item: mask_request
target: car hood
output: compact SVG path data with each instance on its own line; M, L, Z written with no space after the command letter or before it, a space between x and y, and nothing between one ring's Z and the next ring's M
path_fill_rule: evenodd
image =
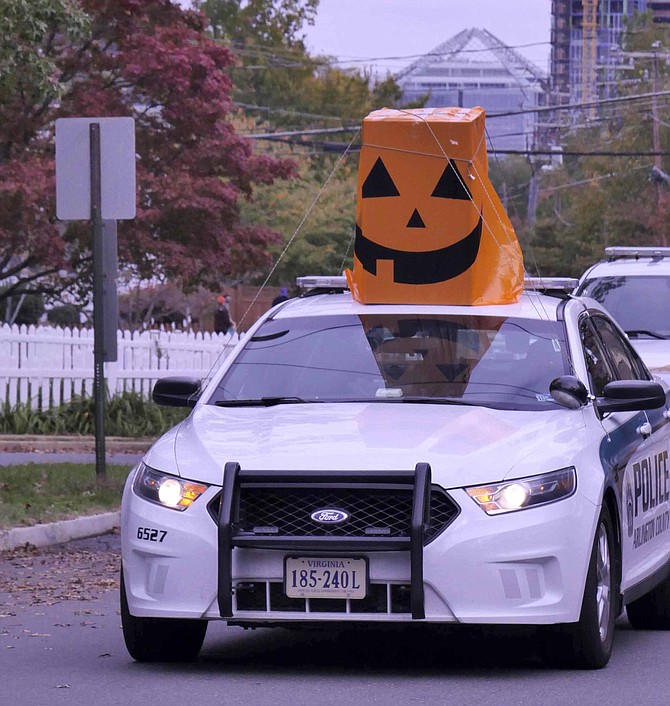
M504 411L478 407L401 403L321 403L317 404L290 404L264 408L227 408L199 404L186 420L158 440L146 455L145 462L152 467L187 478L211 484L221 484L224 465L230 461L238 462L243 469L272 470L412 470L420 461L431 464L433 481L447 487L493 482L509 475L524 476L569 465L570 450L583 447L585 430L583 411L559 408L555 411L531 412Z
M658 374L667 379L670 375L670 340L644 339L633 339L630 341L651 372Z

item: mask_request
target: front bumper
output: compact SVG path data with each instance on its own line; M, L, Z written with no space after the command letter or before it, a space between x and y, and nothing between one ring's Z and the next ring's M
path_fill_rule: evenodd
M129 609L134 616L221 619L234 623L267 625L340 621L412 622L419 619L439 623L544 624L574 622L578 619L599 508L578 493L565 500L536 508L489 517L460 489L447 491L461 511L448 527L417 552L416 542L386 550L379 543L370 549L333 542L328 546L303 544L295 547L243 546L226 536L207 508L220 489L212 487L182 514L136 497L129 478L122 505L122 556ZM284 558L298 555L366 557L368 564L370 586L369 600L287 600L283 593ZM231 557L228 567L222 567L221 542L229 544L223 555ZM421 589L421 602L417 602L417 580ZM222 589L222 583L233 588L229 593Z

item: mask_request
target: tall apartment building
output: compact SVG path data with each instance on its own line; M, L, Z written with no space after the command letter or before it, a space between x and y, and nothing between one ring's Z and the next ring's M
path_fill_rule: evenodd
M545 104L547 78L546 73L485 30L467 28L423 56L398 74L395 78L403 91L403 101L408 102L428 95L428 105L435 107L456 106L482 106L491 119L487 121L487 135L489 148L501 150L525 150L534 144L537 119L533 109ZM493 118L496 113L503 115Z
M616 95L616 85L621 76L621 67L625 60L621 53L621 43L626 21L636 12L651 10L655 22L670 23L670 0L552 0L550 100L552 104L583 103Z
M665 23L670 24L670 3L666 0L647 0L647 6L654 14L654 22Z

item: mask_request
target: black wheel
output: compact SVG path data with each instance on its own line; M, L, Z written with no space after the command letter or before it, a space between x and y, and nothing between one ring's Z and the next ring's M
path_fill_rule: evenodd
M547 656L561 665L581 669L599 669L607 665L611 655L615 626L619 603L619 588L618 563L611 517L607 508L603 507L598 523L590 560L579 621L574 624L566 624L553 629L546 637L545 645Z
M634 629L654 630L670 630L670 575L652 590L626 606L627 618Z
M174 661L190 661L196 658L202 646L207 628L207 621L199 620L133 617L129 611L122 568L120 582L120 601L123 636L128 651L132 658L139 662Z

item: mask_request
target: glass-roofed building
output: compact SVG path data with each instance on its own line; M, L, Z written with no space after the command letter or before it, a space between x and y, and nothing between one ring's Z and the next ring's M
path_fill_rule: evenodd
M428 95L426 105L432 107L460 106L467 107L481 106L486 110L488 148L495 150L525 150L536 144L537 114L532 110L545 105L547 74L487 31L475 28L464 30L414 62L395 77L403 91L403 102L411 102Z

